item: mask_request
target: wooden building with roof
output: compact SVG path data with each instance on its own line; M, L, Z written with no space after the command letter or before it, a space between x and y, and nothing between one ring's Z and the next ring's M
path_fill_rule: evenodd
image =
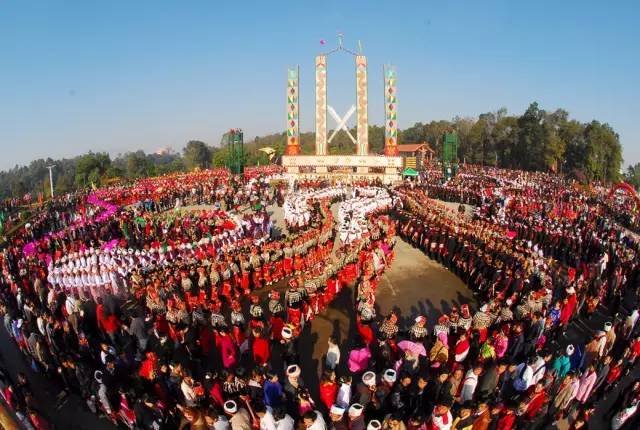
M432 161L433 157L435 156L435 152L428 143L424 142L423 143L409 144L401 144L397 145L399 154L403 159L405 168L421 169L426 164Z

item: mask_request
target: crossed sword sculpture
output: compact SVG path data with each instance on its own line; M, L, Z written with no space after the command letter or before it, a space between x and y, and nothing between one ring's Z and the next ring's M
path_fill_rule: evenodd
M342 119L331 106L327 106L327 110L336 122L337 126L328 140L329 144L340 130L344 130L355 145L357 145L357 141L352 135L346 125L347 122L350 118L356 111L356 108L353 104Z

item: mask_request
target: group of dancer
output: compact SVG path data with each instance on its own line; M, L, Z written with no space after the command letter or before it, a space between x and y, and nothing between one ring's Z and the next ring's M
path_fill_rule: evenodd
M336 186L320 181L287 185L277 169L255 169L243 180L218 170L143 179L130 184L62 196L42 207L29 224L14 234L0 256L0 305L6 330L34 371L43 373L67 394L80 396L89 409L131 429L290 430L297 426L315 430L554 429L566 420L573 430L603 424L614 429L637 426L640 385L637 381L637 360L640 350L637 297L639 248L635 237L607 216L611 207L605 192L581 190L557 175L468 167L445 184L435 168L411 184L387 188L379 184ZM458 275L474 293L477 302L451 304L447 312L434 315L380 314L376 301L379 278L394 260L397 235ZM352 295L357 335L350 339L329 339L318 386L304 384L313 378L312 351L301 350L300 339L309 335L315 320L341 295ZM44 430L55 417L38 403L28 376L5 369L0 380L3 397L26 426ZM267 206L282 203L287 232L276 236ZM474 211L453 211L440 200L473 205ZM107 202L117 209L112 213L95 202Z

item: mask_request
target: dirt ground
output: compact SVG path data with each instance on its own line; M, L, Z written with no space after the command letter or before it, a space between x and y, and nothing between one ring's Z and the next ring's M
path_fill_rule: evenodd
M425 254L398 238L395 248L395 260L380 278L376 295L376 306L378 315L384 315L393 310L400 316L400 328L409 328L417 314L426 316L431 327L442 312L449 312L451 303L459 306L464 303L474 304L473 294L456 276L438 263L428 258ZM302 356L312 357L302 363L303 376L308 386L317 389L319 376L323 367L323 358L327 348L327 341L330 335L336 337L341 349L341 361L345 364L356 335L353 286L346 286L326 311L316 317L299 338L299 350ZM285 230L282 209L271 205L268 210L274 223L274 230L279 232ZM333 205L332 209L337 216L337 205ZM284 285L275 287L284 290Z

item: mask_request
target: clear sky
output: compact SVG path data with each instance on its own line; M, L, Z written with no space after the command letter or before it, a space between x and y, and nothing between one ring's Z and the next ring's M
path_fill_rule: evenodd
M528 2L508 0L338 1L183 1L153 0L67 1L7 0L0 2L0 170L41 157L74 156L89 150L116 153L140 149L150 151L169 146L179 151L190 138L216 145L227 128L242 127L246 138L284 130L286 66L301 65L301 129L313 130L313 56L337 43L337 32L345 33L345 45L355 49L360 39L369 61L369 122L382 124L382 65L388 62L397 65L400 127L459 115L472 116L504 106L512 113L521 113L534 100L547 110L565 107L575 119L608 121L620 135L626 164L640 162L640 44L640 1L542 1ZM355 100L353 59L344 54L329 58L329 103L342 115Z

